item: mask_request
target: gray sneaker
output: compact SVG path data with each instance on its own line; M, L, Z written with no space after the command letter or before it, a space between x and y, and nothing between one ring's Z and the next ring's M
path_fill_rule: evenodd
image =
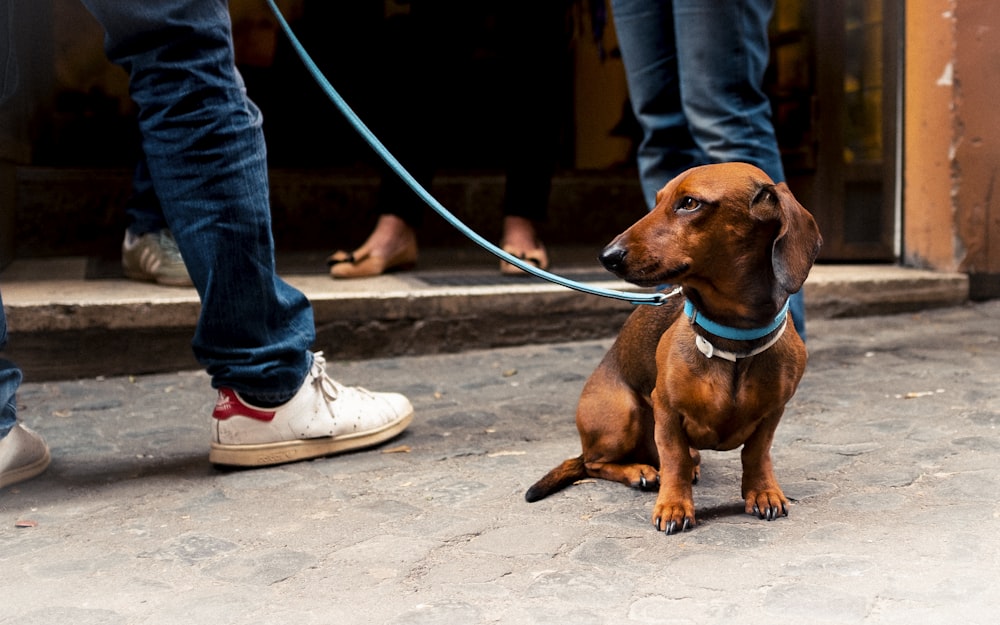
M50 462L50 454L49 449L42 437L18 422L0 442L0 488L30 479L42 473L48 466Z
M138 237L127 230L122 246L122 265L125 276L135 280L148 281L167 286L194 286L170 230L164 229L156 233L146 233Z

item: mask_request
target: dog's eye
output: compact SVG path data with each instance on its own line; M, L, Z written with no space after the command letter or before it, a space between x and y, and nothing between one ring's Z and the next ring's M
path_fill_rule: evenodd
M701 202L689 196L684 196L675 206L675 212L681 214L687 214L692 213L700 209L702 205Z

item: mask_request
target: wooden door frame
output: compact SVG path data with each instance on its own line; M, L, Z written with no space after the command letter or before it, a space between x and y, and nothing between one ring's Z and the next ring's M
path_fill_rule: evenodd
M899 216L901 140L901 90L902 0L881 0L882 21L882 159L880 163L845 164L844 159L844 110L846 103L844 88L845 56L845 0L815 0L816 40L823 43L816 46L816 85L819 110L817 116L817 168L812 200L822 222L825 240L823 258L841 261L896 261L899 255ZM847 239L847 217L853 207L848 205L848 184L880 184L881 200L875 221L877 229L871 241L852 241Z

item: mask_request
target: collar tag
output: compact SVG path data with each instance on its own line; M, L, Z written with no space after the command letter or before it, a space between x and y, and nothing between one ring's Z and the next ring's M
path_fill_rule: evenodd
M715 346L699 334L700 335L696 335L695 342L697 348L704 356L710 359L716 355L725 359L727 352L722 352L716 353ZM734 357L733 361L735 361Z

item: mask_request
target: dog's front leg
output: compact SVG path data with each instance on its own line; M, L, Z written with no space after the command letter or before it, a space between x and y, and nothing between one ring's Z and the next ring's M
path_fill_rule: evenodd
M743 468L742 485L742 494L745 500L745 513L757 515L761 519L773 520L788 513L788 501L778 484L774 473L770 452L776 428L784 410L780 409L760 422L757 428L745 442L741 454Z
M697 467L682 429L680 415L666 407L663 402L658 401L654 390L653 396L655 425L654 435L659 457L660 466L659 470L660 488L653 511L652 520L653 526L669 535L692 528L696 524L692 488L692 480Z

